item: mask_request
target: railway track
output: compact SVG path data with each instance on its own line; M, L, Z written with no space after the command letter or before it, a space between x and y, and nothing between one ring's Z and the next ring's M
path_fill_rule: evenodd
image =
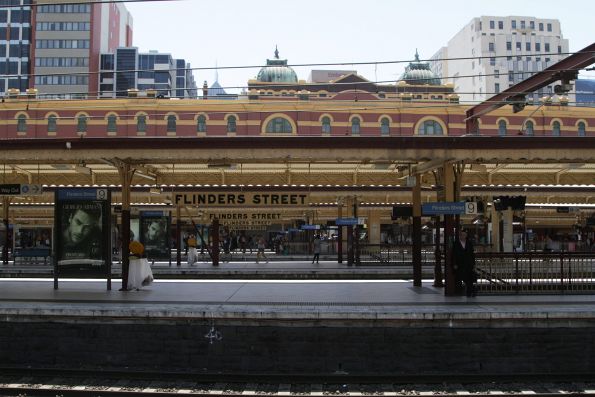
M190 395L194 396L257 397L353 397L449 396L497 397L518 396L542 397L595 395L595 381L563 381L559 380L549 381L535 377L525 380L507 377L499 380L476 377L443 377L449 382L440 382L438 377L416 377L408 381L402 378L393 383L387 379L377 382L364 378L351 378L345 375L330 379L296 378L289 376L284 378L234 377L219 376L208 381L202 375L167 376L145 373L112 373L107 376L85 372L74 374L70 371L65 372L53 371L53 374L47 373L8 374L0 376L0 396L106 396L128 396L132 395L173 396ZM232 381L238 378L242 381Z

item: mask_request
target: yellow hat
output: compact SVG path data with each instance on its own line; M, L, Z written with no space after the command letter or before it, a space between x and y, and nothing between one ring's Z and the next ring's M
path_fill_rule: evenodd
M141 256L144 252L144 248L143 244L137 241L131 241L129 245L129 251L133 254L139 256Z

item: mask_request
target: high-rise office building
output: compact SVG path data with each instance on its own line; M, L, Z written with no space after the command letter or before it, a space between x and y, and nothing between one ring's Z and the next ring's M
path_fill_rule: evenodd
M432 70L446 82L454 83L455 90L460 96L461 102L476 102L483 101L496 94L565 58L569 50L568 40L563 38L559 20L553 19L541 19L533 17L511 16L504 17L490 16L482 16L473 19L448 42L447 46L443 47L434 54L431 64ZM553 84L539 90L527 99L536 101L545 95L553 95ZM572 94L569 100L573 101Z
M29 85L30 52L31 34L31 13L30 0L0 0L0 95L9 89L17 89L23 92Z
M124 47L116 49L113 53L101 53L99 91L99 96L103 98L110 97L126 97L129 89L137 89L141 91L155 90L157 95L162 95L166 97L191 98L197 98L197 87L189 64L183 59L174 59L171 55L152 51L148 53L140 53L136 47Z
M75 98L96 97L99 78L98 73L101 53L113 51L119 47L132 45L132 18L123 3L81 2L75 4L69 0L53 0L50 5L46 2L33 8L31 23L32 27L32 57L34 61L30 68L35 78L30 79L29 86L37 89L40 96L63 98Z

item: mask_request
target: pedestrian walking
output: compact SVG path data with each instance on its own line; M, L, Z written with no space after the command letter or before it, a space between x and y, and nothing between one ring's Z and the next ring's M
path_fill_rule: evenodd
M267 264L269 262L268 258L265 254L266 243L264 237L260 236L257 241L257 250L256 263L259 263L259 259L265 258Z

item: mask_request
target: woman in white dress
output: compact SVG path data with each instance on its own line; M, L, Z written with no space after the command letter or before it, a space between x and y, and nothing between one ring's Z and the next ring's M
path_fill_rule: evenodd
M144 247L139 241L132 241L129 245L130 256L128 277L127 290L139 290L143 286L151 285L153 281L153 275L148 261L144 255Z

